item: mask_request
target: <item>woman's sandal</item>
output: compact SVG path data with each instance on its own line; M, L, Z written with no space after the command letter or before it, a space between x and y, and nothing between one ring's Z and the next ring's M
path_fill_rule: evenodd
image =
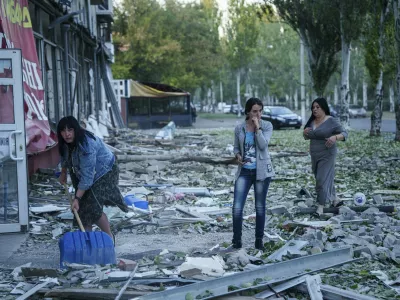
M333 208L339 207L344 205L344 202L342 201L337 202L336 204L334 203L332 203L331 207L335 207Z

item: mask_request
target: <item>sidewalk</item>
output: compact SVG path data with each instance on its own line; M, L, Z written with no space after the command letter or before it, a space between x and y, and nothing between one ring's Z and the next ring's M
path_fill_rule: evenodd
M7 263L12 256L13 253L19 249L21 245L25 242L29 235L28 233L8 233L6 234L0 234L0 246L1 244L0 253L0 266L1 266Z

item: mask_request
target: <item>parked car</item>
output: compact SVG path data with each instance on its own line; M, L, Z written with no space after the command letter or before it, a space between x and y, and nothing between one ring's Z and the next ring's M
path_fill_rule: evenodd
M230 113L231 107L231 105L230 104L222 103L223 104L219 103L218 104L218 112L221 112L225 114L226 113Z
M278 129L286 127L294 127L298 130L302 124L302 120L300 116L290 110L289 108L281 106L264 106L263 113L261 117L264 120L270 121L272 124L274 129Z
M234 114L238 114L238 104L232 104L230 108L230 112ZM243 115L244 113L244 109L242 106L240 109L241 114Z
M329 104L330 115L335 118L338 117L339 117L338 111L331 105Z
M350 119L351 118L359 118L357 117L365 118L367 113L365 109L361 106L357 105L349 105L349 110L348 110Z

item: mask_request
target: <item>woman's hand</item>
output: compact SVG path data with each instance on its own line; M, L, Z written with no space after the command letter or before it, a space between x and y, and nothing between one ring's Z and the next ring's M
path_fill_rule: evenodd
M79 203L78 199L75 198L72 203L71 205L71 209L73 212L75 208L76 211L79 211Z
M253 117L252 120L253 125L256 131L257 129L258 131L259 126L260 127L258 118L257 117Z
M306 127L308 128L305 128L303 132L303 136L305 139L309 139L308 134L311 130L312 132L312 128L310 127Z
M58 179L61 184L63 185L67 183L67 172L65 171L61 171L60 175Z
M237 163L241 165L245 164L245 162L243 162L243 160L242 156L238 153L237 155L236 153L236 157L235 155Z
M328 138L326 138L326 141L325 146L329 148L333 146L336 143L337 139L336 135L334 135Z

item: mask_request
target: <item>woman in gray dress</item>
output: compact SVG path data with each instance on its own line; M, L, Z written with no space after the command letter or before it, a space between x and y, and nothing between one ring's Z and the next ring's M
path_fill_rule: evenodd
M316 180L316 190L318 206L316 213L321 216L325 204L331 202L333 206L338 206L339 202L337 198L334 185L335 163L337 152L336 141L345 141L348 135L347 131L342 127L338 120L330 116L330 112L328 104L325 98L318 98L313 101L311 108L312 114L304 128L303 135L305 139L310 140L310 152L313 172Z

